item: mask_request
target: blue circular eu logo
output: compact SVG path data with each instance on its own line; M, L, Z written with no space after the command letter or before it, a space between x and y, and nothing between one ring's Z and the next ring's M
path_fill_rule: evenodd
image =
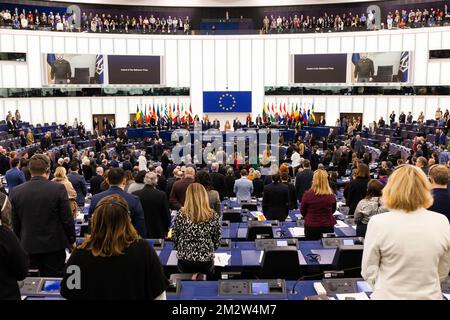
M235 108L236 104L236 98L230 93L224 93L226 94L222 94L219 98L219 107L220 107L222 111L231 111Z

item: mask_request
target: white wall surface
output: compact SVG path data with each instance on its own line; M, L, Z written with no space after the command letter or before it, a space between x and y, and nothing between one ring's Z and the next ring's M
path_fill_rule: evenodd
M190 87L190 100L194 113L202 115L202 93L206 90L252 90L252 112L254 116L262 111L264 100L264 86L289 86L289 54L312 53L351 53L355 51L368 51L375 52L412 50L412 76L414 85L450 85L450 60L428 61L428 49L450 49L450 27L406 30L385 30L374 32L353 32L316 34L209 36L142 35L67 33L45 32L0 29L0 52L27 52L27 63L0 62L0 88L41 88L43 67L41 54L50 52L104 54L160 54L165 56L166 65L165 70L166 87ZM78 114L86 118L96 110L115 110L119 123L126 123L120 117L125 116L125 110L137 109L134 100L151 99L159 99L149 97L86 98L73 98L62 99L61 104L56 110L56 102L43 104L44 99L5 99L1 101L0 117L8 110L7 104L18 105L31 115L31 122L41 122L48 118L57 119L70 119L71 115ZM354 97L348 102L347 97L331 96L321 96L314 99L320 102L322 108L327 108L327 118L332 119L341 112L340 108L365 111L364 106L375 106L374 115L384 114L386 109L390 110L390 103L399 108L404 106L418 112L423 107L429 115L438 105L445 109L450 107L447 97L366 97ZM235 114L216 114L219 119L234 119ZM319 103L316 101L316 111L319 112ZM49 114L53 109L56 114ZM108 101L105 108L104 100Z

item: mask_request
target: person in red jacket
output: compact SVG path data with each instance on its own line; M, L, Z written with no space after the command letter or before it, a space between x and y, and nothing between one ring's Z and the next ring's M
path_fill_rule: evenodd
M336 197L328 182L328 176L326 170L319 169L314 172L311 188L305 192L301 200L301 213L305 220L305 236L306 240L317 240L321 239L323 233L330 233L334 232L334 225L337 224L333 214L336 210Z

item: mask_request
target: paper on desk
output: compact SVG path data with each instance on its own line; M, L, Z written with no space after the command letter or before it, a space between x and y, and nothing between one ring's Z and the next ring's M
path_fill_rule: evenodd
M293 237L304 237L305 235L305 231L303 227L290 227L288 229Z
M314 249L310 251L312 252L310 253L318 255L320 256L319 263L320 264L331 265L333 262L336 251L336 249Z
M217 266L223 267L228 265L231 257L231 254L227 253L215 253L214 265Z
M350 298L356 300L370 300L366 293L365 292L361 292L359 293L354 293L340 294L336 294L337 299L340 300L348 300L345 298Z
M448 293L443 293L443 296L448 300L450 300L450 294Z
M337 222L335 226L337 228L343 228L348 227L350 226L342 221L338 220L337 221Z

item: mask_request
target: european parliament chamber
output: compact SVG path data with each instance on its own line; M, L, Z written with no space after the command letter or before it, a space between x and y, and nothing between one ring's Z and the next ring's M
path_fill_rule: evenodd
M450 113L450 1L418 0L373 1L369 0L190 1L168 0L140 1L6 1L0 1L0 306L8 300L18 300L21 305L38 307L55 300L140 300L169 318L213 319L225 316L278 317L298 308L318 307L314 300L450 300ZM377 304L365 301L364 307L373 309ZM332 306L350 306L341 301Z

